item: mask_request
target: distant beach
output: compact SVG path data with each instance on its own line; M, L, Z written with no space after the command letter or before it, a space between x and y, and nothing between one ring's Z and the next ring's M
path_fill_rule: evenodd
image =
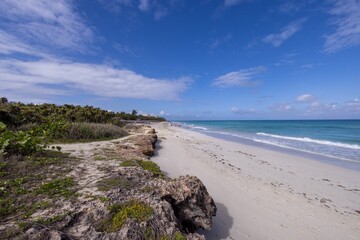
M208 239L247 239L251 240L264 239L335 239L357 239L360 235L360 172L352 169L335 166L303 156L260 146L222 139L209 136L210 128L207 124L199 124L187 123L188 127L179 127L175 124L165 123L151 124L156 129L159 140L156 154L152 159L171 177L177 177L181 175L194 175L200 178L207 188L216 203L218 210L212 230L203 232ZM258 131L254 134L261 132L265 134L273 134L264 130ZM201 133L186 128L198 129ZM290 135L273 133L285 137Z

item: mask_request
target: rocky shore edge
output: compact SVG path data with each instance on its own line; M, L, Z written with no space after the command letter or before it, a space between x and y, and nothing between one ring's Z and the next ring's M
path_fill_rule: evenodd
M44 224L38 221L31 222L16 239L164 239L205 239L205 237L197 233L198 229L210 230L212 225L212 217L216 215L216 206L203 183L195 176L182 176L175 179L171 179L163 174L157 165L148 159L153 155L157 138L155 130L149 126L130 124L125 128L129 136L115 140L103 142L68 144L61 145L62 151L68 153L79 160L71 163L71 170L65 175L73 178L75 183L75 197L68 199L59 198L53 208L48 208L32 214L32 219L57 219L49 224ZM11 230L15 232L19 224L15 224L9 221L1 227L0 232Z

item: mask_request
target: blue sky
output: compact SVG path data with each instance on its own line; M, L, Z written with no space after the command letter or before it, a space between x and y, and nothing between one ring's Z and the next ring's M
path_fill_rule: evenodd
M295 119L360 118L360 0L354 0L286 0L121 0L59 0L55 1L41 0L1 0L0 5L0 94L12 100L22 102L92 105L114 111L130 111L135 108L139 113L163 116L169 119Z

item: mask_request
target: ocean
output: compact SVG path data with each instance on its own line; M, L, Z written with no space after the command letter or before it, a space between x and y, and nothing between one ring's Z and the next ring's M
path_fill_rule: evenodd
M214 136L244 143L265 146L270 146L273 148L285 150L297 153L305 153L319 159L338 165L358 170L360 170L360 120L261 120L247 121L178 121L182 126L186 128Z

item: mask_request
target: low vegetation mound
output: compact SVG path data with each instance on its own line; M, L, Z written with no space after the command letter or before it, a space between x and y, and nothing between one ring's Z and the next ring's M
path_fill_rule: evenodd
M165 121L165 119L160 117L139 115L134 109L132 113L118 112L114 112L90 106L83 106L66 104L61 106L53 104L25 104L18 102L10 102L5 98L1 98L0 105L0 121L9 126L18 127L25 124L38 124L61 121L68 122L78 122L99 123L112 124L122 126L128 121L132 121L136 120L143 121Z

